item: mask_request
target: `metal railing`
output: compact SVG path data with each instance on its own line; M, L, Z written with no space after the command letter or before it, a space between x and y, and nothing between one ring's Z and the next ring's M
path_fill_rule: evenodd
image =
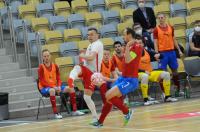
M0 14L0 48L4 48L5 47L4 42L3 30L3 26L2 22L1 11Z
M41 42L40 34L41 33L37 32L35 37L36 37L37 53L39 53L37 55L38 59L38 63L40 64L44 63L42 61L42 54L41 47L42 49Z
M17 62L18 60L17 50L16 43L15 30L14 32L13 20L11 8L9 5L7 8L8 15L9 25L10 33L11 37L10 35L11 39L11 44L12 50L13 62Z

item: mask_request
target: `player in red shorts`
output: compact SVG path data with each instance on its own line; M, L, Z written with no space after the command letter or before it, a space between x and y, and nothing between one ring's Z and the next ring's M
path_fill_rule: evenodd
M78 56L84 60L84 64L82 65L76 65L70 73L69 80L68 78L68 83L69 87L73 88L74 86L74 80L78 78L80 78L83 80L84 88L84 99L86 103L92 114L93 120L93 122L97 121L98 117L96 112L96 108L94 103L91 97L94 91L95 86L91 84L91 75L95 72L100 72L102 59L103 57L103 45L101 41L99 40L99 36L98 32L96 28L89 28L88 31L88 40L89 40L91 44L88 47L86 51L86 53L82 53Z
M135 33L132 29L128 28L127 27L124 31L124 38L125 42L127 42L125 49L125 58L123 62L122 76L118 78L111 89L106 92L106 98L107 102L104 104L100 117L98 121L92 124L94 126L99 127L103 126L103 121L104 123L105 118L111 110L112 105L116 106L117 108L123 112L124 116L124 126L127 125L132 116L133 112L133 111L126 106L121 98L123 96L137 89L138 87L138 71L139 63L142 53L143 48L138 44L135 41Z

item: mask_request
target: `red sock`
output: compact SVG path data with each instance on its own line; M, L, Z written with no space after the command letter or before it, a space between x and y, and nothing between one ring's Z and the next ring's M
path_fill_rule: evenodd
M114 97L109 100L109 101L120 110L124 113L122 114L126 114L124 115L128 114L129 111L127 106L124 104L122 99L118 97Z
M77 111L76 98L75 91L74 93L70 93L70 103L71 101L73 111Z
M107 89L107 84L105 83L101 85L100 89L100 93L102 100L104 104L106 103L106 99L105 96Z
M99 121L99 123L103 124L104 121L106 117L111 110L112 108L112 104L111 104L107 102L105 102L102 109L101 114L98 121Z
M56 101L56 97L54 96L50 96L50 100L52 105L53 113L56 114L57 112Z

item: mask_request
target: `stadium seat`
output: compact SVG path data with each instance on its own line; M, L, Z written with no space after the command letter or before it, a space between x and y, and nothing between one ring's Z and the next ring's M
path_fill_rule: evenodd
M54 10L56 15L67 17L68 16L71 14L71 8L68 2L66 1L61 1L59 2L55 2L54 5Z
M120 10L120 14L121 22L127 22L130 18L132 21L133 17L133 13L134 9L130 8L126 9L122 9Z
M15 35L16 39L16 42L19 43L24 44L24 37L23 24L23 20L19 19L17 20L13 20L13 24L15 33L16 37ZM27 26L27 32L30 33L32 32L30 23L28 21L24 21L26 26Z
M185 30L183 29L178 29L180 30L176 30L174 31L175 37L179 44L181 44L184 48L185 50L186 46L186 37Z
M111 11L113 10L109 11L104 11L102 12L103 24L106 25L104 24L109 24L118 25L116 24L120 23L120 19L119 12L115 11Z
M154 11L156 16L158 13L162 13L165 14L169 19L170 15L170 6L167 4L161 4L163 5L158 5L154 6Z
M36 6L37 14L39 17L47 17L47 18L54 15L54 10L52 4L48 3L41 3Z
M103 43L104 47L105 48L109 48L109 49L113 48L113 44L114 42L112 38L103 38L99 40Z
M184 63L185 71L187 74L187 79L190 90L192 90L191 81L200 81L200 67L199 69L200 65L200 57L195 57L196 56L192 57L188 57L184 58L184 62L183 60Z
M169 20L170 25L171 25L176 29L174 30L183 29L185 30L186 28L186 22L184 17L173 17L169 18Z
M52 30L58 30L63 33L64 33L64 30L67 29L68 29L68 24L66 18L63 16L52 16L50 17L49 18L49 23Z
M199 20L200 16L200 14L194 14L196 15L187 16L186 18L187 28L192 28L194 26L194 22L197 20Z
M60 58L56 58L55 62L58 66L59 67L61 80L64 82L66 82L67 78L68 79L70 71L72 70L74 65L73 60L73 58L71 57L58 57Z
M186 4L187 0L172 0L174 4L175 3L179 3Z
M68 29L64 30L64 40L65 42L78 41L82 40L82 36L80 30L78 29L73 28L75 29Z
M106 6L108 10L116 10L117 11L121 9L122 7L122 5L121 0L105 0Z
M49 26L48 19L43 17L39 17L41 18L32 18L31 21L32 25L32 29L37 32L40 32L49 31Z
M49 3L53 4L55 2L60 1L58 0L43 0L43 3Z
M34 5L22 5L18 7L19 17L23 19L25 19L31 21L31 19L36 17L36 10Z
M41 3L43 1L41 0L25 0L25 2L28 6L29 4L33 5L37 5Z
M8 7L5 7L0 10L2 22L3 29L7 31L10 30L9 20L8 15ZM10 7L9 5L9 9L11 9L12 17L13 20L17 20L18 18L18 13L16 8L12 8L12 6Z
M83 41L79 41L78 44L79 51L84 50L88 49L87 48L90 43L88 40L81 40Z
M68 16L67 20L69 25L69 28L76 28L80 29L85 26L85 22L84 17L80 14L70 14L72 15Z
M28 33L27 37L30 48L31 53L31 57L38 57L38 48L37 45L38 47L37 42L38 40L36 40L36 33ZM43 35L41 33L39 36L40 40L39 40L41 44L42 45L46 44L45 43L45 40Z
M99 28L102 24L102 17L100 13L98 12L89 12L91 13L86 13L85 15L86 25L89 26L93 26Z
M81 29L82 38L83 40L87 39L88 28L90 27L84 27L82 28Z
M14 5L12 4L17 5L15 4L19 5L23 5L24 1L25 0L4 0L9 6L10 6ZM3 0L2 0L2 1L3 1Z
M77 43L73 42L65 42L67 43L62 43L60 46L60 53L61 55L66 57L67 56L76 56L80 53L78 51L78 47Z
M5 3L2 1L0 1L0 9L1 9L5 7Z
M51 58L54 63L55 61L56 60L54 59L59 58L60 54L59 56L60 50L59 52L61 43L59 44L51 44L43 45L42 47L42 51L44 49L48 49L51 54Z
M122 0L122 4L124 9L129 8L130 5L133 9L137 9L138 7L137 0Z
M117 41L121 42L123 45L125 43L123 37L122 36L118 36L113 38L114 42Z
M132 28L133 23L127 22L125 23L119 23L117 26L118 35L123 35L123 33L124 29L128 27L131 28Z
M172 0L155 0L157 5L169 5L171 1Z
M63 43L64 42L62 33L58 31L47 31L43 33L45 34L44 35L46 43L47 44L54 44Z
M149 7L153 8L155 5L155 1L153 0L146 0L145 6L148 7Z
M103 0L88 0L89 11L92 12L101 12L106 10L105 3L105 1Z
M188 11L190 14L191 15L199 14L200 10L200 1L199 0L197 1L192 1L187 3L187 7Z
M86 1L84 0L73 0L71 3L71 5L73 13L79 13L83 15L87 13L88 11L88 6Z
M187 12L186 5L181 3L173 3L175 4L171 4L170 8L171 6L171 13L173 17L178 17L176 16L182 17L186 17L187 16Z
M115 25L111 24L106 24L108 25L103 25L100 29L100 33L102 38L106 38L119 36L118 35L118 33Z

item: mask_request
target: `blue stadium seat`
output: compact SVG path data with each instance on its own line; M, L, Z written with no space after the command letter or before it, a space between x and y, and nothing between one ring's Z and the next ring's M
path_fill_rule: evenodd
M24 0L5 0L6 4L10 6L17 4L18 4L22 5L24 2Z
M117 36L118 34L116 26L115 26L112 24L106 24L108 25L103 25L100 30L101 37L103 38L107 38L111 37L112 38Z
M69 28L68 27L68 24L66 18L63 16L52 16L50 17L49 18L49 23L52 30L58 30L62 32L63 33L65 29Z
M15 33L16 37L15 35L17 43L24 44L24 39L23 24L23 20L21 19L16 19L18 20L14 20L13 23ZM24 21L27 27L27 32L30 33L32 32L31 28L31 24L29 22L25 20L26 21Z
M80 14L71 14L67 19L68 23L70 28L79 28L79 29L85 26L85 22L84 17Z
M89 27L84 27L82 28L81 29L82 38L83 40L87 39L87 35Z
M37 46L36 33L28 33L27 37L30 48L32 58L33 57L37 57L38 55L38 50ZM40 36L40 41L43 46L45 44L45 40L43 35L41 33Z
M108 11L103 11L102 14L103 22L104 26L106 24L111 24L118 25L116 24L120 23L120 19L119 12L112 10Z
M118 36L113 38L114 42L117 41L121 42L123 45L125 42L122 36Z
M62 56L76 56L80 53L78 51L78 47L77 43L73 42L65 42L67 43L62 43L60 46L60 52Z
M147 7L151 7L152 9L155 5L155 1L153 0L146 0L145 5Z
M135 9L139 6L137 4L137 0L122 0L123 8L131 8Z
M170 5L172 6L170 7L171 9L171 13L173 17L178 17L176 16L182 17L186 17L187 15L187 11L186 6L182 3L175 3Z
M51 3L42 3L40 4L39 4L36 6L37 14L39 17L47 17L47 18L54 15L54 11L53 7Z
M105 1L103 0L88 0L88 3L90 12L101 12L106 10Z
M44 3L49 3L53 4L55 2L60 0L43 0Z

